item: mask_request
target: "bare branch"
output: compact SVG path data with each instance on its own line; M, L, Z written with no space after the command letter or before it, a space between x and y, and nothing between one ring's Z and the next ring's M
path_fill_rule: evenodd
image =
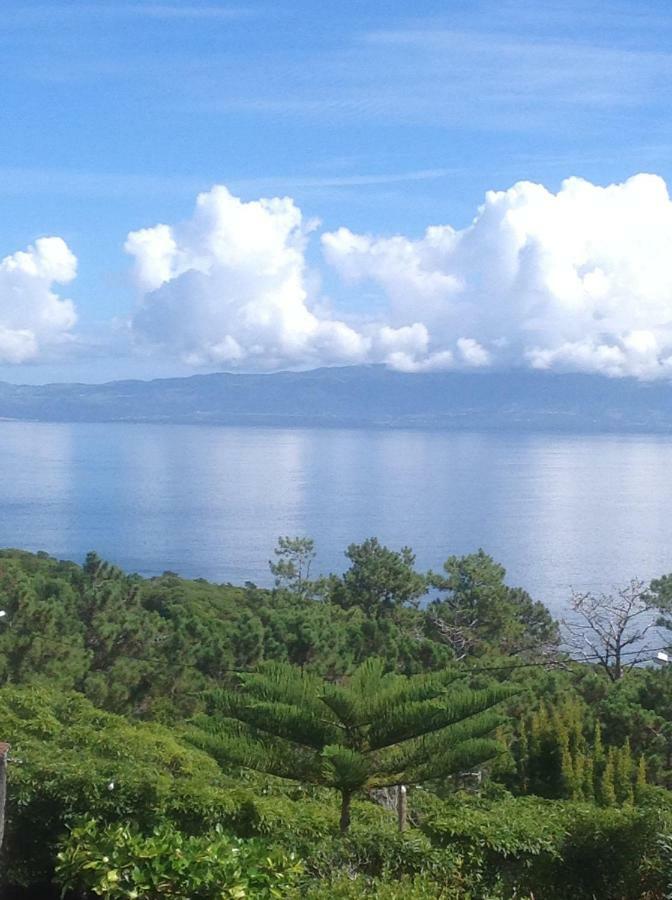
M572 592L570 603L573 618L562 622L566 636L566 647L582 661L596 663L612 681L617 681L628 671L646 660L651 650L645 639L651 629L660 625L658 618L660 610L644 582L633 578L629 583L610 594L600 594Z

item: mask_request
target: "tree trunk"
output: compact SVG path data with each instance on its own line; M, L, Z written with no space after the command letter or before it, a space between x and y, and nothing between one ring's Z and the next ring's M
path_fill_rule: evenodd
M614 681L619 681L623 674L622 668L621 651L620 645L616 650L615 654L614 675Z
M4 834L6 796L6 774L7 756L9 749L9 745L0 741L0 848L2 845Z
M397 791L397 804L398 826L399 833L405 831L407 824L407 790L404 784L398 786Z
M347 792L342 792L341 797L340 833L344 834L348 831L350 823L350 814L351 794Z

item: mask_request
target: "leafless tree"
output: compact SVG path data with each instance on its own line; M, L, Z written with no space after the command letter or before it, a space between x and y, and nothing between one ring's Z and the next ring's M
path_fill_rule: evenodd
M633 667L651 659L653 650L659 645L660 639L653 641L660 611L659 603L643 581L633 579L626 586L608 594L602 593L598 594L573 592L570 603L573 616L562 621L566 637L566 645L573 656L583 661L594 663L601 667L612 682L618 681Z
M438 640L451 648L457 661L461 661L468 656L473 647L473 635L472 631L478 623L478 618L451 623L431 611L428 614L428 622L432 627Z

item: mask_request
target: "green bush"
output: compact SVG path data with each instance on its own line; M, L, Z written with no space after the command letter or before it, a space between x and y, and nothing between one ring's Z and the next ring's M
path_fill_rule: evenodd
M563 884L573 897L582 898L603 897L607 900L632 900L648 897L662 897L663 885L659 836L660 829L667 826L657 811L644 811L630 808L601 810L586 805L569 808L566 826L567 832L560 849L562 865L556 864L553 869L554 882L557 886L555 896L559 896Z
M91 820L72 829L58 856L55 877L64 890L92 893L110 900L158 900L169 897L196 900L255 898L259 900L284 897L295 886L302 871L302 865L293 855L274 850L261 841L242 841L219 830L203 836L187 836L163 825L147 837L127 826L100 827Z
M458 850L473 881L484 888L501 886L506 897L530 893L548 900L594 900L641 900L645 897L663 897L663 881L659 834L665 827L664 817L656 811L636 808L606 809L584 804L519 797L492 804L446 803L444 813L429 815L421 827L435 845Z
M227 825L237 834L242 837L260 837L274 839L280 837L294 845L301 843L319 843L322 839L338 830L338 808L334 799L331 805L311 798L293 800L285 796L257 796L249 793L236 810L226 817Z
M74 823L84 818L95 818L102 826L131 822L144 833L167 823L187 834L204 834L219 825L240 837L257 837L309 853L328 845L338 830L338 804L331 790L304 790L275 779L236 772L226 775L208 755L183 742L173 730L148 723L131 723L116 715L100 711L81 695L56 693L44 689L8 687L0 689L0 735L11 737L12 759L9 769L7 820L1 875L3 885L30 885L51 879L58 841ZM360 803L358 817L374 835L385 829L394 834L393 817L372 803Z
M361 876L350 877L342 876L335 880L326 881L319 884L305 887L300 892L292 896L291 900L343 900L360 900L365 897L374 900L498 900L498 896L493 893L477 898L473 894L464 892L459 886L441 883L428 876L403 876L398 880L382 881Z
M43 689L7 687L0 689L0 733L11 740L12 756L8 771L7 823L3 853L2 877L5 883L26 884L51 877L56 842L69 824L82 816L93 816L105 823L132 821L142 828L150 828L166 819L180 822L185 830L211 828L239 808L248 792L236 792L210 757L181 742L169 729L147 724L131 724L118 716L99 711L80 695L55 693Z
M431 871L433 867L440 869L436 854L427 838L419 832L398 833L390 826L386 828L370 824L365 827L359 825L343 837L337 834L329 836L316 845L302 847L301 851L305 858L308 870L313 877L324 879L333 877L335 873L360 874L372 877L410 875Z

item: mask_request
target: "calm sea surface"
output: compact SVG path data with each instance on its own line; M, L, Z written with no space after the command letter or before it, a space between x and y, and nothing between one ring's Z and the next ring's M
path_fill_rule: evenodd
M0 422L0 545L47 551L58 557L81 561L89 548L128 570L150 575L168 570L217 581L271 583L267 565L278 535L310 535L316 540L320 571L342 570L346 545L373 535L396 549L406 543L415 550L420 568L439 567L447 556L483 548L507 567L509 583L521 585L559 613L571 588L602 590L635 576L649 578L672 571L672 439L655 436L573 436L454 434L435 432L343 430L296 430L140 425L44 424Z

